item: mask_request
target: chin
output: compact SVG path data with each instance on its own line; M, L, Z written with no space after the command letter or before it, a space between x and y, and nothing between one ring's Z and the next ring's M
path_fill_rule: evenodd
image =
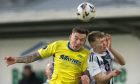
M77 50L76 51L80 49L81 48L76 48L73 50Z
M80 49L75 48L74 50L76 51Z

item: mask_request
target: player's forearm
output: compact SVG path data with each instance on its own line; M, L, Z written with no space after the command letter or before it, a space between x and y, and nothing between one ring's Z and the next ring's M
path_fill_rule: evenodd
M41 59L41 55L40 57L39 53L35 53L24 57L17 57L16 59L16 63L30 63L35 61Z
M97 83L98 84L107 84L109 80L113 77L112 73L110 72L109 74L101 73L99 73L96 77L95 75L95 79Z
M111 53L114 55L114 59L121 65L125 65L125 61L122 55L117 52L117 51L112 48L110 48Z

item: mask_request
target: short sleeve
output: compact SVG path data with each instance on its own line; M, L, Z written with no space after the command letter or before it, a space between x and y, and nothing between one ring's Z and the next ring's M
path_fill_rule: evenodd
M38 50L39 53L42 58L50 57L51 56L55 54L55 52L57 44L58 43L54 42L49 44L44 48L42 48Z
M101 70L95 58L94 59L94 60L90 62L88 60L88 68L89 72L92 77L96 75L101 72Z

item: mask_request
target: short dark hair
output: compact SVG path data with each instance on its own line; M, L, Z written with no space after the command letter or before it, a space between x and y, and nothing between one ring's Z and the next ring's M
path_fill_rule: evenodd
M72 31L73 33L77 32L76 33L84 34L88 35L89 31L88 29L83 27L77 26L73 28Z
M91 43L95 41L97 40L95 39L102 38L105 36L105 33L100 31L93 31L89 33L88 36L88 42Z
M29 65L25 65L24 67L24 71L25 69L32 70L32 67Z

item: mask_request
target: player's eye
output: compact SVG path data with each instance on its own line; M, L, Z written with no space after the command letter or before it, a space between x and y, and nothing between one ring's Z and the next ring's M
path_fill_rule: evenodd
M80 41L85 41L85 39L80 39Z
M78 38L76 37L73 39L78 40Z

